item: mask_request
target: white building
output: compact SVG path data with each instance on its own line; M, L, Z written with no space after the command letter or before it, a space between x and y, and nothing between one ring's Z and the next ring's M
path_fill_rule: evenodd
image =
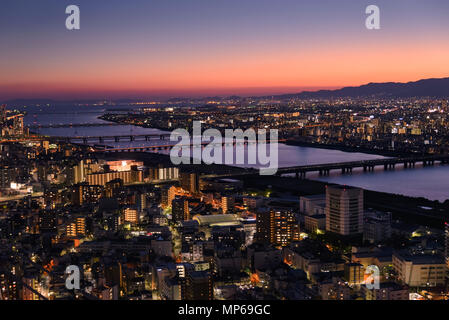
M363 233L364 202L363 197L363 189L345 186L327 186L326 193L326 230L335 233L346 236L351 235Z
M398 276L399 280L412 287L430 287L441 286L445 284L446 263L442 257L434 255L411 255L405 252L395 252L393 255L393 267Z

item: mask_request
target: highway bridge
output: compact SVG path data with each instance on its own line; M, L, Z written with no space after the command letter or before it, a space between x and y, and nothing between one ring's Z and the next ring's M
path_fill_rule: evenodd
M417 163L422 163L423 166L432 166L437 162L444 164L449 164L449 155L427 155L423 156L403 157L393 158L389 158L370 160L366 160L349 162L325 164L310 165L293 167L279 168L277 173L278 175L295 173L298 178L305 178L307 172L317 172L321 175L329 175L331 170L341 170L341 174L352 173L352 170L356 168L363 168L364 172L374 171L374 168L378 166L383 166L385 170L394 170L396 166L402 164L406 168L414 168Z
M397 165L403 165L405 169L411 168L415 168L416 164L421 164L424 166L432 166L438 163L442 165L449 164L449 154L444 155L431 155L378 159L336 163L310 165L298 166L279 168L276 174L278 176L289 174L295 174L296 178L301 179L306 179L307 173L316 172L322 175L329 175L332 170L339 170L343 174L352 173L353 169L362 168L364 172L372 172L375 168L380 166L384 168L384 170L394 170ZM242 172L237 174L213 175L207 177L225 177L249 175L258 175L258 170L242 169Z
M162 140L166 140L170 138L170 133L160 133L158 134L130 135L120 135L98 136L84 136L64 137L52 136L53 139L69 143L81 143L85 144L94 143L115 142L130 142L139 141Z
M153 145L138 147L118 147L98 146L100 145L93 146L97 149L96 152L155 152L163 150L171 150L174 146L181 147L189 147L200 146L203 148L208 145L214 146L218 145L222 147L229 146L234 145L232 146L253 145L258 142L245 140L246 141L238 141L234 140L233 142L211 143L207 141L204 141L200 143L195 143L185 144L179 145L174 142L171 144L167 144ZM282 139L277 142L284 142L287 141Z

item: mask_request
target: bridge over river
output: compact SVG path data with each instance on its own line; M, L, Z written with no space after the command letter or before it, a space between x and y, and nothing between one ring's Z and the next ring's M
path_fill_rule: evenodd
M417 156L403 157L356 161L348 162L333 163L310 165L288 167L278 168L276 175L279 176L289 174L295 174L296 178L301 179L305 179L307 174L311 172L317 172L321 175L329 175L331 170L340 170L342 174L351 173L356 168L362 168L366 172L374 171L375 167L383 166L385 170L394 170L397 165L402 165L406 168L415 168L416 164L420 163L424 166L433 166L438 163L441 165L449 164L449 155L425 155L423 156ZM242 172L237 174L214 175L210 175L206 177L232 177L247 175L255 175L259 174L259 171L255 169L242 168Z

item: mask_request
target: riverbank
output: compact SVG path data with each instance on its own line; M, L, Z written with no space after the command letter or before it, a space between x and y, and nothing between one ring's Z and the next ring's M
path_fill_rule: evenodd
M407 223L423 225L443 230L445 221L449 221L449 201L442 203L422 198L414 198L395 194L364 190L365 209L370 208L381 211L391 212L394 219L399 219ZM270 189L281 194L290 194L297 197L311 195L324 194L326 189L326 185L336 185L334 184L311 180L300 180L290 177L264 176L265 177L256 176L236 177L236 179L240 179L244 181L245 188L253 188Z
M335 145L316 143L305 142L291 139L288 139L285 143L286 145L315 148L321 149L336 150L345 152L356 153L363 153L367 154L378 155L386 157L398 157L409 156L413 156L416 154L408 153L402 153L393 151L385 150L374 150L369 148L357 147L351 147L343 145Z
M117 119L111 118L108 116L111 114L104 114L96 118L98 119L120 125L130 125L143 128L150 129L156 129L162 131L169 132L173 129L166 127L159 126L156 124L138 124Z
M368 190L364 190L365 208L370 208L382 211L387 211L392 213L394 219L399 219L407 223L423 225L439 229L444 228L444 222L449 221L449 201L442 203L422 198L417 198L383 192L379 192ZM256 174L242 176L241 173L247 171L251 171L251 169L245 169L223 165L182 165L178 167L181 171L196 172L202 175L218 175L225 174L230 175L234 174L233 178L238 179L243 181L245 189L259 189L263 190L270 189L280 194L290 194L294 197L307 196L305 195L325 194L326 186L335 184L312 180L299 180L292 177L265 176L261 176L254 170ZM146 166L169 165L173 165L169 156L155 153L135 152L128 153L94 153L99 158L104 158L110 160L124 160L122 159L143 161Z
M404 157L417 155L412 153L408 153L385 150L377 149L379 150L374 150L370 148L356 147L349 147L351 146L333 144L333 145L317 143L313 143L301 141L293 139L289 139L284 143L287 145L294 146L315 148L320 149L335 150L352 153L362 153L387 157ZM129 125L134 125L139 127L156 129L164 131L170 131L172 128L158 126L155 124L138 124L132 123L122 120L111 118L106 114L101 115L97 118L105 121L112 122L116 124Z

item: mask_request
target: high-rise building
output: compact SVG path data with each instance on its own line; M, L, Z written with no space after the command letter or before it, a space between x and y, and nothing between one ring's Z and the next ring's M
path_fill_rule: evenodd
M188 199L184 197L176 197L172 202L172 221L175 222L181 222L183 221L190 220L190 216Z
M363 189L344 186L327 186L326 191L326 230L335 233L345 236L359 234L363 232L363 220L364 214Z
M213 300L213 282L212 275L207 271L194 271L188 270L185 280L185 285L184 296L185 300Z
M169 200L169 188L165 187L166 188L161 188L161 206L164 208L169 207L170 204L171 206L171 202Z
M84 160L81 160L77 165L73 167L73 179L74 184L80 183L85 181L85 175Z
M226 195L221 197L221 206L223 214L232 213L234 209L234 207L235 199L233 195Z
M177 189L174 185L167 190L167 200L168 206L171 206L172 204L172 202L175 198L176 197Z
M256 234L257 242L264 243L270 243L276 246L286 246L292 242L299 240L299 226L294 212L290 208L278 207L274 207L264 211L257 212Z
M144 193L139 193L137 197L137 205L139 210L141 211L145 210L148 206L147 195Z
M199 178L197 173L191 173L181 172L180 177L180 182L181 188L193 194L195 194L199 192Z

